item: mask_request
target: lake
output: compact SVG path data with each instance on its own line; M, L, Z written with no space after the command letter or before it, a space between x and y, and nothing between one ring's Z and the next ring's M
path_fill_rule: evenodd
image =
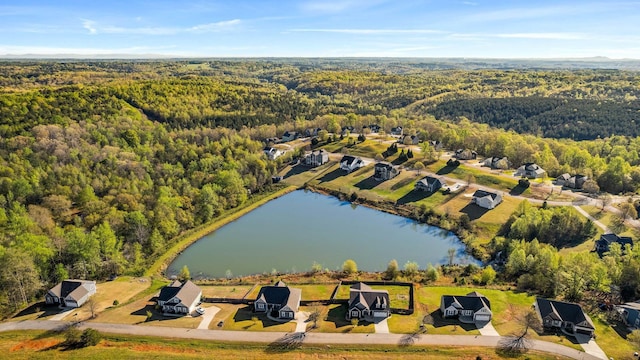
M464 246L456 235L436 227L417 223L413 220L342 201L334 197L299 190L273 200L235 221L224 226L199 240L187 248L172 262L167 270L167 276L176 275L185 264L194 278L232 277L273 272L304 272L310 270L314 262L327 269L338 270L346 259L354 259L361 271L384 271L389 261L396 258L401 269L407 261L414 261L423 269L430 263L434 265L448 263L448 248L456 249L456 262L462 264L478 262L464 252Z

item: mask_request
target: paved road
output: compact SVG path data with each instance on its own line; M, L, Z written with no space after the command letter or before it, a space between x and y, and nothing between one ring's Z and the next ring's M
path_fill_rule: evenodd
M306 336L297 337L301 341L318 344L357 344L361 345L374 344L382 344L393 345L404 344L444 346L474 346L495 348L508 338L495 336L451 335L413 335L391 334L353 334L331 333L306 333ZM77 325L82 330L89 327L107 333L153 336L168 338L177 338L245 342L274 343L291 337L292 333L210 330L192 329L104 323L92 322L84 322ZM531 349L543 352L555 354L578 360L600 360L599 357L558 344L537 340L531 340ZM8 322L0 324L0 331L23 330L59 330L69 325L69 322L28 320L20 322Z

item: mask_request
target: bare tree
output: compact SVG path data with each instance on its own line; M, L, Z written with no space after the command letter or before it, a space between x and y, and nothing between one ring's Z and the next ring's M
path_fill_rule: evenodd
M611 203L612 199L611 195L607 194L603 194L600 198L602 207L602 211L603 210Z
M509 354L517 354L526 352L530 348L529 337L529 330L540 331L541 327L540 321L536 312L532 310L530 310L518 319L523 331L519 332L507 337L500 342L499 346L501 350Z
M89 310L91 315L91 319L93 319L97 316L97 312L98 308L97 303L94 298L90 297L86 302L86 304Z

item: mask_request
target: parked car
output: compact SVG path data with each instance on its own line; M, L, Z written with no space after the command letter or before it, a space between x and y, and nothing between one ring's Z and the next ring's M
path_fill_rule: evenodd
M195 310L198 314L203 315L205 314L205 309L201 307L197 307Z

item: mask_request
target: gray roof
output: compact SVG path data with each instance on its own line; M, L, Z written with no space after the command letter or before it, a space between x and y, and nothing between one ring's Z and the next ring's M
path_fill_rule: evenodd
M488 192L483 190L477 190L473 195L474 198L481 198L489 196L490 197L494 200L495 200L498 195L497 193Z
M623 247L623 249L626 244L631 244L629 245L633 246L633 241L631 237L622 237L612 233L607 233L609 234L602 234L600 238L597 242L599 245L604 246L608 248L610 244L614 243L618 243Z
M540 298L536 298L536 303L542 319L549 318L554 320L568 322L587 328L595 329L594 325L589 316L585 314L579 304L564 302Z
M192 304L197 298L201 293L200 288L188 279L183 285L180 281L175 280L172 284L168 285L161 289L160 294L158 297L158 300L163 301L167 301L175 297L179 299L182 304L188 305Z
M489 300L481 294L476 292L472 292L465 296L461 296L445 295L442 296L445 308L451 306L451 304L456 303L466 310L470 310L477 311L485 307L489 309L491 308Z
M418 183L420 183L429 187L438 182L442 185L443 185L446 183L440 178L430 176L427 176L418 181Z
M375 290L362 282L352 285L350 290L349 309L361 303L363 307L370 310L371 309L382 308L377 305L385 305L383 309L389 309L389 295L387 290Z
M65 298L70 297L77 300L81 298L87 294L90 290L82 285L89 284L95 284L95 281L85 280L68 279L63 281L55 286L49 290L49 292L59 298Z
M375 168L383 168L392 169L397 167L388 162L379 162L374 165Z
M289 307L294 311L298 311L298 307L301 297L301 289L288 287L283 281L278 281L274 286L264 286L261 288L256 300L260 299L269 304L278 304L282 307Z

